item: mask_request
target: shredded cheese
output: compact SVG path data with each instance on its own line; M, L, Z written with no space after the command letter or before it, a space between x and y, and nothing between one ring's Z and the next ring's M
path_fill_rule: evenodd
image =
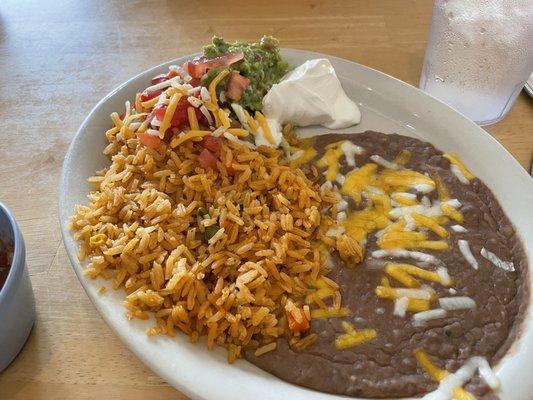
M450 167L451 172L453 173L460 182L466 185L468 185L470 182L463 174L461 170L457 165L453 164L451 164Z
M394 160L393 162L399 165L404 166L410 159L412 154L411 151L403 149Z
M345 330L346 334L340 336L336 338L335 342L335 346L340 350L350 348L372 339L377 336L377 331L373 329L356 330L351 324L347 322L343 322L343 326Z
M274 145L275 141L267 121L263 114L259 111L256 111L255 116L262 130L265 137L270 144Z
M363 190L369 186L377 170L377 165L373 163L367 163L360 168L349 172L346 177L341 190L342 194L352 197L356 204L361 203ZM338 159L342 153L335 149L327 149L325 155L321 158L317 164L317 166L328 166L328 171L326 177L329 181L333 181L338 174Z
M305 164L312 160L317 155L317 151L312 147L311 147L304 149L300 157L290 160L289 165L292 168L296 168L303 164Z
M349 315L349 309L342 307L344 308L334 309L336 308L321 309L311 310L311 318L314 319L330 318L339 317L345 317Z
M222 126L214 130L211 134L211 136L215 137L219 137L223 135L225 132L224 126L223 128Z
M404 238L398 233L398 237L382 237L378 239L378 245L383 249L393 249L397 248L414 249L419 249L444 250L449 249L448 242L442 241L425 240ZM410 233L420 233L418 232L403 232L400 234L404 235Z
M238 119L242 126L248 129L251 129L246 118L243 107L236 103L231 103L231 107L233 110Z
M432 179L417 171L404 169L398 170L393 170L387 169L382 172L377 180L380 186L389 187L395 191L404 191L409 188L415 189L417 191L423 193L428 193L435 189L435 183Z
M418 261L423 262L434 265L444 265L442 261L436 257L429 254L416 251L411 251L403 249L399 249L395 249L381 250L376 250L371 253L371 256L375 258L393 257L398 258L410 258Z
M435 233L442 238L446 238L448 236L448 232L433 219L424 215L416 213L412 213L411 216L417 225L426 227Z
M385 298L393 300L397 299L401 297L407 297L411 299L431 300L433 295L430 291L423 289L417 289L407 288L409 289L387 287L383 286L376 286L375 292L378 297Z
M469 181L475 178L475 177L466 167L456 154L448 153L443 155L443 157L447 159L451 164L456 166L460 171L463 176Z
M453 225L450 227L454 232L459 233L464 233L468 231L468 230L461 225L455 224L457 225Z
M413 314L413 323L415 326L419 326L425 324L427 321L435 319L440 319L446 317L447 313L445 309L437 308L439 309L434 309L420 312Z
M225 110L220 108L219 110L218 108L218 115L220 123L226 129L230 128L231 125L228 114Z
M211 96L208 89L203 86L202 86L200 90L200 97L204 102L212 104L211 101Z
M192 107L188 107L187 110L188 117L189 121L190 129L193 130L199 130L199 124L196 115L195 109Z
M425 311L429 309L431 304L429 300L409 298L408 306L407 307L407 311L412 312L418 312Z
M457 297L447 297L439 298L439 303L440 307L447 311L467 309L476 308L476 303L472 298L465 296L459 296Z
M171 86L174 83L179 83L180 78L181 77L177 76L175 77L170 79L153 85L146 88L145 91L149 93L157 90L161 90Z
M244 114L247 122L252 132L253 133L257 133L259 127L257 123L250 115L246 109L243 109Z
M460 239L457 243L460 251L465 259L469 264L470 266L476 270L480 267L476 259L472 253L469 245L468 241Z
M245 137L249 136L249 131L245 129L235 128L231 128L226 130L228 131L228 132L237 137Z
M355 167L356 163L355 162L355 157L356 153L358 155L363 153L364 151L362 147L358 146L351 142L347 140L342 143L341 147L343 151L347 164L352 167Z
M444 286L446 287L450 286L453 282L448 272L447 268L443 267L438 267L436 271L440 279L440 283Z
M409 206L416 205L417 203L417 197L415 194L406 192L392 192L391 197L394 201L403 206Z
M178 136L171 140L170 147L174 148L185 142L196 138L200 138L211 134L211 131L193 130L188 131L188 132Z
M481 250L481 255L497 267L509 272L515 271L515 268L513 262L501 260L497 255L489 251L485 248L483 247Z
M451 286L451 280L447 277L443 277L442 273L429 271L416 266L410 264L392 263L388 263L385 268L386 273L388 268L390 270L396 270L401 271L412 276L431 282L439 283L445 286ZM442 269L444 267L439 267L438 270ZM418 286L411 286L414 287L420 287L419 283Z
M203 105L203 102L199 99L196 97L192 96L188 96L187 100L193 107L198 108Z
M160 101L159 96L157 96L153 98L144 102L141 102L142 109L143 108L147 109L151 109Z
M409 288L416 288L420 287L420 283L402 268L401 269L401 264L396 264L388 263L385 267L384 271L390 276L405 286ZM423 271L426 272L428 271Z
M401 298L395 300L394 305L394 309L393 314L400 317L404 318L409 304L409 298L405 297L401 297Z
M159 128L159 135L160 139L163 139L166 131L170 126L170 124L179 101L182 95L176 92L171 98L163 119Z
M381 166L388 169L397 170L401 168L401 166L393 162L391 162L378 155L373 155L369 157L372 161Z
M209 93L211 102L216 108L218 105L217 97L216 93L216 89L219 83L229 74L229 69L225 69L218 73L218 74L211 82L209 85Z
M114 112L110 114L110 116L112 120L116 127L120 129L121 128L123 123L119 116L117 112Z
M461 387L470 380L474 375L477 370L483 378L492 389L497 389L500 384L498 379L491 369L486 359L479 357L472 357L453 374L444 371L440 380L439 387L434 391L429 393L423 397L423 400L446 400L450 399L475 400L475 397Z
M212 126L214 125L214 122L212 117L205 105L201 105L199 109L206 118L208 122L209 125Z
M450 373L440 368L433 364L429 358L424 351L419 349L415 351L415 357L419 363L433 380L438 381L443 380ZM474 396L459 386L454 386L456 387L452 387L452 391L451 395L444 399L450 400L453 394L454 400L475 400ZM427 400L427 395L423 398Z
M461 212L455 209L452 205L444 203L445 204L441 204L441 209L443 213L451 219L455 221L460 223L464 221L464 217Z

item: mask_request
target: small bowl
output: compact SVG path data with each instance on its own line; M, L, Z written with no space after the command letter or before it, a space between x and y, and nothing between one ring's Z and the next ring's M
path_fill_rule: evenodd
M20 351L27 340L35 320L35 302L25 260L25 247L23 237L12 213L0 202L0 243L13 243L13 257L6 281L0 291L0 373L10 364Z

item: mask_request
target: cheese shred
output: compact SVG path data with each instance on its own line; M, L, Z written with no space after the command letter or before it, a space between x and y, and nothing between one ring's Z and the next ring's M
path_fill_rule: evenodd
M209 135L212 133L209 131L196 130L192 130L181 135L176 137L171 141L170 145L173 149L174 148L187 141L193 139L197 138L201 138L205 136Z
M216 107L218 107L217 95L216 94L216 89L219 83L229 74L229 70L228 69L224 69L213 79L209 85L209 91L211 103Z
M182 95L178 93L172 95L169 103L159 129L159 138L162 139L164 138L166 130L170 127L171 121L180 99Z
M188 107L187 110L188 117L189 121L190 129L193 130L199 130L199 124L197 119L196 114L194 107Z
M275 141L267 121L263 114L259 111L256 111L255 116L259 124L263 131L263 134L270 144L275 144Z

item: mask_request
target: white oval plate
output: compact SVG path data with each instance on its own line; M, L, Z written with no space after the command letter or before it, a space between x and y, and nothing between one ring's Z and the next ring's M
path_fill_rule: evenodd
M339 399L346 397L329 395L299 387L285 382L242 360L231 365L227 364L225 351L219 348L209 352L202 343L191 345L185 335L178 334L175 338L146 336L145 329L153 324L149 321L127 321L122 304L124 292L108 290L105 295L97 295L97 287L108 282L95 282L83 276L83 267L77 258L77 244L66 225L77 204L85 204L90 188L86 180L95 171L109 165L109 160L101 153L107 143L104 133L110 126L109 113L123 109L125 101L134 99L135 94L147 86L151 77L167 70L168 65L181 64L193 56L187 56L150 69L131 79L110 93L96 105L82 124L69 147L63 167L59 195L59 212L63 239L74 270L88 295L106 322L129 348L150 368L178 390L194 399L238 400L287 398L292 400ZM495 140L475 124L446 105L405 83L382 73L349 61L316 53L296 50L283 50L283 55L294 67L311 58L325 57L331 60L347 94L361 106L363 123L346 131L357 132L370 129L388 133L394 132L427 140L443 151L453 151L459 154L473 172L489 185L523 238L529 260L533 260L533 181L512 156ZM533 366L533 330L528 322L521 337L496 369L503 385L501 395L504 400L527 400L533 397L533 380L529 378ZM530 306L527 318L529 323L533 314ZM307 133L320 130L306 129Z

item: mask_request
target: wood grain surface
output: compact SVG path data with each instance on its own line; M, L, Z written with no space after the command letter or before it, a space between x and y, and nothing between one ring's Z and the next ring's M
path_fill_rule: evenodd
M0 9L0 198L15 214L23 231L27 248L27 261L36 298L38 318L28 343L12 365L0 375L0 399L129 399L173 400L185 398L144 366L117 338L104 323L83 291L71 268L61 241L57 212L58 179L65 152L79 125L96 102L117 85L151 66L182 55L195 52L215 34L234 40L255 41L264 33L277 36L284 46L328 53L370 66L414 85L418 82L431 16L432 2L427 0L395 1L391 0L331 1L188 1L48 0L1 0ZM530 167L533 150L533 101L522 93L506 118L501 122L487 128L526 168Z

